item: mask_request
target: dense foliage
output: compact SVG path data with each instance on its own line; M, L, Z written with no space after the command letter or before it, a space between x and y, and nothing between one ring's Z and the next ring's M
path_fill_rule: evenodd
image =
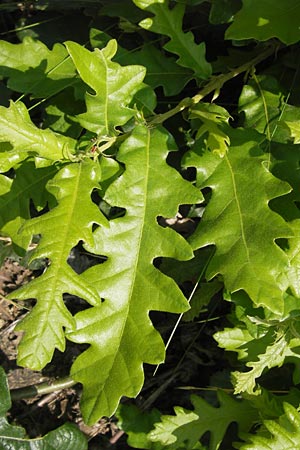
M2 100L0 108L0 233L11 238L11 249L1 248L2 260L11 252L23 256L30 251L30 261L42 268L40 275L10 295L11 300L34 300L34 305L16 328L24 334L18 349L18 365L39 371L52 361L55 350L65 351L68 340L83 349L70 368L70 379L83 386L81 409L85 421L90 424L115 412L132 448L157 449L294 449L300 446L299 426L300 384L299 365L300 327L300 201L299 186L300 136L299 81L300 1L242 0L145 0L66 2L65 9L80 10L83 18L77 34L78 16L71 16L69 32L45 35L38 27L21 28L14 39L0 40L0 68ZM136 398L144 385L144 364L162 364L167 347L149 315L151 311L176 314L194 325L200 316L208 322L218 310L224 316L214 333L215 345L228 353L227 369L220 375L217 397L191 395L191 409L174 404L174 415L120 403L121 397ZM10 405L4 380L1 387L6 403L2 410L0 439L4 449L12 448L9 437L21 432L8 425L4 416ZM33 3L31 20L62 9L59 1ZM74 433L73 449L86 448L72 427L44 437L57 440L56 434ZM237 431L227 432L231 424L235 422Z

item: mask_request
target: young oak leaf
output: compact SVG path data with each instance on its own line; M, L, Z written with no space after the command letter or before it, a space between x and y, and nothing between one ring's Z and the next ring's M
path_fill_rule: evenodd
M34 97L40 97L44 98L49 97L61 91L76 80L76 71L73 63L67 52L66 48L61 43L56 43L51 51L44 43L26 36L21 43L14 44L4 41L0 41L0 75L8 78L8 86L11 90L24 93L29 93Z
M134 116L135 110L129 107L129 105L134 95L141 87L146 71L144 67L136 65L128 66L123 67L110 60L115 56L117 49L117 44L115 40L110 40L106 47L101 50L97 48L92 52L84 48L79 44L70 41L65 44L81 78L89 87L93 89L94 93L86 92L86 112L75 117L80 123L85 128L100 135L108 135L115 134L115 127L123 125Z
M198 175L198 183L201 188L210 187L212 191L212 195L199 226L191 237L191 245L196 249L210 245L216 245L216 251L207 268L207 278L211 279L218 274L222 274L226 288L231 292L242 290L246 291L256 306L263 306L278 314L283 312L283 289L277 282L279 275L285 272L288 265L288 257L274 241L279 238L293 236L293 231L279 215L271 210L268 206L269 201L290 191L290 186L286 183L275 178L267 169L264 163L265 157L259 149L258 141L259 135L253 131L236 129L230 131L231 146L227 154L222 158L201 150L197 153L189 154L185 165L196 166Z
M196 139L198 139L204 135L208 135L205 141L208 148L214 153L222 157L225 155L230 144L230 140L226 133L221 129L229 122L230 115L225 109L212 103L205 103L203 102L191 108L190 113L190 119L200 119L202 123L196 134Z
M163 342L159 334L154 328L149 317L149 311L156 310L178 313L188 309L188 303L175 282L154 267L153 260L160 255L186 261L192 257L192 251L185 239L170 228L162 228L157 221L157 216L174 217L180 204L196 203L202 201L202 195L165 162L168 152L168 133L162 129L150 129L143 125L139 125L134 129L133 133L122 145L118 154L118 160L125 165L126 171L108 189L104 198L109 204L126 208L125 216L110 221L110 227L95 232L95 238L98 254L106 255L109 259L101 265L88 269L85 273L88 282L98 289L99 296L105 300L102 304L78 313L75 317L76 329L67 333L67 338L76 343L90 343L89 349L79 356L71 368L71 375L73 379L83 384L83 392L81 409L86 423L93 423L103 415L110 416L115 410L122 396L135 397L143 385L143 363L157 364L163 360L165 351Z
M171 10L168 5L169 1L155 0L133 0L136 5L140 8L154 14L154 17L145 19L139 23L140 26L153 32L168 36L171 39L163 46L166 50L179 56L177 61L179 65L191 69L194 73L195 77L200 81L209 78L212 72L211 65L206 61L205 54L205 42L196 45L192 31L184 33L182 29L182 24L185 11L185 7L184 3L177 3Z
M75 145L75 141L71 138L56 134L49 129L45 130L39 128L33 124L26 107L22 102L15 103L11 101L9 108L0 106L0 142L2 149L0 144L0 171L5 172L11 168L16 166L30 156L34 156L37 160L39 159L48 160L50 164L56 161L65 159L67 154L74 153Z
M196 448L195 446L206 432L210 432L210 437L209 450L217 450L221 444L228 427L234 422L238 424L239 432L248 432L257 418L257 411L251 406L250 402L244 401L239 401L232 398L220 389L217 394L220 406L216 408L210 405L200 397L194 395L190 398L195 409L191 412L180 407L175 407L175 416L168 415L161 417L161 421L155 424L155 428L148 435L149 440L153 442L158 442L162 444L164 448L172 450L183 449L187 450Z
M260 377L264 370L273 368L274 367L281 367L288 357L296 358L300 357L297 352L300 342L298 331L300 330L296 320L287 320L284 324L279 327L275 334L275 338L270 344L265 346L265 351L261 347L259 354L255 357L255 361L246 362L246 366L251 368L251 370L244 372L233 372L232 376L234 383L235 391L236 395L242 392L246 392L251 395L256 393L254 391L256 387L256 379ZM258 388L258 393L261 391ZM256 341L256 347L258 346Z
M73 329L75 321L63 302L63 294L70 293L82 298L93 304L98 304L100 301L96 289L85 280L84 273L79 277L67 262L70 251L81 240L93 248L94 242L92 231L92 227L94 223L106 225L107 221L92 201L90 196L93 188L99 188L100 166L90 160L86 161L67 165L59 172L48 186L49 191L56 197L58 205L47 213L41 216L28 221L22 228L22 232L30 236L41 234L41 239L31 259L46 258L50 259L50 264L42 275L11 294L11 298L23 299L32 298L37 299L37 303L27 316L18 324L18 329L25 332L18 349L18 363L34 370L40 370L51 360L55 347L64 352L65 346L64 328Z
M286 402L283 402L284 414L275 420L264 420L263 423L265 428L262 428L261 433L259 429L255 434L250 434L244 435L243 439L247 442L239 447L242 450L295 450L300 448L300 418L299 411L290 404ZM266 434L265 427L271 435L267 436Z

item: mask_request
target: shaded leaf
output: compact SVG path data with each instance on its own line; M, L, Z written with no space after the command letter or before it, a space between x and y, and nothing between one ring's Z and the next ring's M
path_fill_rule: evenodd
M154 423L160 420L161 413L156 409L154 409L149 412L142 412L134 405L130 405L120 404L120 405L116 413L118 420L118 427L125 431L128 436L127 442L131 447L141 449L160 450L164 447L159 443L154 443L150 441L147 435L154 427Z
M80 240L89 244L92 249L94 244L92 229L94 223L106 225L106 221L95 204L91 200L90 196L93 189L99 187L100 170L98 164L88 160L82 163L66 165L48 185L47 189L56 197L58 205L47 213L39 217L27 221L22 228L22 232L30 237L36 234L41 234L41 239L31 259L46 258L50 259L50 264L42 275L11 294L11 297L20 299L37 298L37 304L18 326L19 330L26 331L19 346L18 357L18 363L34 370L40 370L51 360L55 347L64 352L65 346L64 328L73 329L75 323L72 316L64 304L62 295L66 293L76 295L93 304L98 304L100 300L94 287L85 281L84 274L80 276L76 274L67 262L71 249L77 245Z
M225 36L228 39L242 40L252 38L260 41L264 41L276 37L286 44L292 44L297 42L300 38L300 31L298 23L298 18L300 14L300 0L286 0L283 2L275 2L272 0L243 0L243 5L240 11L235 14L233 22L226 31Z
M283 288L278 285L277 280L278 276L285 271L288 264L288 258L274 241L281 237L288 237L293 235L292 230L279 215L273 212L268 206L269 201L290 191L290 187L285 183L275 178L264 166L265 157L259 150L257 134L244 130L231 130L230 134L231 144L230 150L221 160L219 157L200 150L200 154L191 154L186 161L186 165L195 166L198 171L198 182L201 188L208 187L212 188L212 195L199 226L191 237L191 243L194 249L214 244L217 248L207 268L207 278L211 279L218 274L223 274L225 286L231 293L243 289L248 294L256 306L264 306L280 314L283 310Z
M300 422L299 411L291 405L287 403L284 403L284 414L277 419L279 420L265 420L263 423L268 432L269 436L266 436L265 430L260 431L255 435L250 435L244 436L244 440L247 440L246 444L241 445L241 450L294 450L300 448Z
M191 31L184 33L182 29L182 23L185 11L185 5L182 3L178 3L170 10L167 1L155 0L133 0L136 5L142 9L153 13L154 17L148 18L141 21L139 25L144 28L153 32L168 36L170 39L163 47L168 51L179 56L177 63L182 66L190 69L194 72L194 76L199 80L207 79L211 74L211 65L206 61L205 54L205 43L196 44L194 40L194 36Z
M242 122L244 127L255 129L266 136L269 141L276 142L287 143L292 135L285 121L300 119L300 108L285 103L285 93L283 89L275 78L268 76L254 76L243 88L239 100L239 112L243 114Z
M82 112L85 110L85 104L83 100L84 92L82 92L82 99L76 100L79 90L78 88L76 94L72 88L66 88L61 92L53 97L51 103L45 106L45 113L43 119L43 128L49 128L55 132L76 139L80 136L82 129L79 123L73 121L73 116Z
M220 389L217 394L218 395L219 407L213 407L200 397L196 396L191 396L191 400L194 407L194 411L189 411L179 407L174 408L176 416L162 416L161 422L155 424L155 429L148 434L150 440L154 442L160 442L166 449L183 449L187 450L197 448L195 446L203 435L209 431L210 437L209 450L217 450L220 446L227 429L232 422L236 422L239 428L239 432L244 432L250 429L257 417L257 411L246 401L239 401L232 398Z
M208 304L215 294L219 292L223 287L223 283L216 279L215 279L210 282L204 283L200 283L199 288L197 289L190 302L191 309L184 313L183 318L184 321L191 321L198 316L203 308L208 305Z
M145 78L145 83L149 84L153 89L159 86L162 86L166 96L171 96L180 93L184 87L193 77L193 72L178 65L173 57L168 57L162 52L152 45L144 45L140 51L128 53L125 58L115 58L119 61L124 60L128 63L132 63L136 64L141 61L147 70Z
M209 19L212 24L228 23L228 22L232 21L234 14L240 9L242 5L241 0L211 0L212 5L211 7Z
M194 258L190 260L186 261L180 261L167 258L163 258L163 259L159 267L160 270L168 276L174 279L178 285L182 285L183 283L187 281L195 283L198 278L204 270L207 263L210 257L212 252L211 248L205 248L194 252Z
M113 2L109 1L105 3L108 3L103 7L102 12L108 16L117 17L121 19L126 19L132 23L136 23L143 19L144 15L142 11L135 6L131 0L117 0Z
M15 103L11 102L9 108L0 106L0 141L11 144L7 147L0 148L0 171L5 172L14 167L20 162L25 160L28 156L32 156L49 161L49 163L65 159L68 154L74 153L75 143L73 139L58 135L48 129L43 130L35 126L31 120L26 107L22 102Z
M109 416L115 411L121 396L135 397L141 389L144 377L142 366L144 362L155 364L164 360L164 344L159 334L153 327L149 317L149 311L154 310L181 312L189 308L186 300L174 281L164 275L153 266L153 260L160 255L188 261L192 256L192 251L187 242L172 229L160 227L157 222L157 216L171 217L175 215L179 204L199 202L201 197L195 188L186 181L165 162L168 152L168 135L164 130L150 129L142 125L135 128L132 135L122 145L118 154L118 160L125 165L126 171L107 190L104 199L110 204L127 209L125 216L110 221L110 228L96 230L95 235L97 253L108 256L108 260L100 266L89 268L85 274L90 284L98 289L99 296L105 300L102 304L79 313L75 316L76 330L68 332L68 338L77 343L90 343L90 348L77 358L71 369L72 378L83 384L82 410L86 423L93 423L104 415Z
M0 229L2 234L8 235L16 246L26 251L31 241L31 237L18 233L21 227L26 220L30 219L30 202L32 199L37 210L43 208L50 199L45 193L45 186L48 180L57 172L57 168L53 166L45 168L35 169L33 162L24 163L20 168L16 170L14 179L0 175Z
M243 394L243 398L247 399L255 409L260 412L261 417L268 419L276 419L284 413L284 403L289 403L294 406L298 408L300 397L300 391L293 387L286 393L281 393L275 394L264 388L260 388L260 395L249 395L245 393Z
M282 180L287 181L292 188L291 192L281 197L279 197L271 201L270 206L284 218L288 221L292 221L300 218L300 212L298 206L300 199L300 192L298 188L300 181L300 173L299 168L300 158L299 145L287 144L281 144L272 142L271 149L271 162L270 167L273 174Z
M14 44L4 41L0 41L0 75L8 78L8 87L14 91L31 94L35 97L47 97L61 91L71 84L74 84L76 73L74 65L65 48L62 44L55 44L52 50L49 50L43 42L33 39L29 37L25 37L22 43Z

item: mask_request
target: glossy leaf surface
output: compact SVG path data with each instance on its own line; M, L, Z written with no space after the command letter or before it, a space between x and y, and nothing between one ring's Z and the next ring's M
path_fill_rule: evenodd
M5 172L16 166L30 156L45 160L50 164L56 161L65 159L68 153L74 153L75 141L70 138L56 134L49 129L43 130L34 125L25 106L22 102L15 103L11 102L10 107L6 108L0 105L0 171Z
M205 153L191 155L191 159L186 161L186 165L194 165L198 170L199 177L198 182L201 188L208 187L212 188L212 195L201 222L191 239L194 249L209 245L216 245L216 251L208 266L207 275L209 280L218 274L223 274L225 286L232 292L242 289L246 291L257 306L264 306L280 314L283 310L282 288L277 284L277 277L284 271L288 264L287 255L275 244L275 240L280 237L288 237L293 235L292 231L280 216L275 213L268 207L268 203L272 198L277 197L289 192L290 188L287 184L273 177L264 166L265 156L260 152L257 140L257 135L239 129L230 134L231 144L230 151L223 158Z
M186 260L192 258L192 251L187 242L173 230L159 226L157 222L157 216L171 217L175 215L179 204L201 201L201 195L173 169L167 165L165 160L168 153L168 135L165 131L156 129L150 130L144 125L137 126L132 135L122 146L117 158L126 168L124 174L114 182L106 192L105 199L109 204L127 208L125 216L111 221L109 228L95 231L96 253L107 256L108 260L100 266L96 266L87 270L85 274L90 285L98 289L99 297L104 298L104 303L79 313L75 316L76 330L68 332L68 338L77 343L90 343L90 348L76 359L71 370L72 377L83 384L82 410L86 421L91 424L104 415L111 415L115 410L122 395L130 397L136 396L143 384L143 363L159 364L164 358L164 346L160 335L154 328L149 318L149 311L154 310L181 312L188 309L188 304L176 284L153 266L153 259L159 256L166 256L181 260ZM162 182L156 184L158 175ZM172 189L175 183L177 187L176 192Z
M14 44L4 41L0 41L0 74L5 77L9 77L8 86L9 88L18 92L29 93L36 97L46 97L61 91L68 86L74 84L76 73L74 65L65 48L62 44L55 44L52 50L48 49L45 44L26 36L20 44Z
M18 361L20 365L26 366L36 370L41 370L52 358L55 347L64 352L65 346L64 328L70 329L74 328L75 322L63 301L63 294L69 293L82 298L92 304L98 304L100 300L94 287L85 281L84 274L79 277L67 262L71 249L77 245L80 240L89 244L92 248L94 244L92 229L93 224L106 224L106 220L97 207L91 200L90 196L93 189L98 187L100 175L98 164L91 161L87 161L82 163L66 165L56 176L48 186L49 191L57 198L58 205L50 211L40 217L32 219L23 226L22 233L30 237L37 234L41 234L41 240L31 259L42 258L49 258L49 264L45 272L39 277L34 279L28 284L21 287L12 297L20 299L37 298L37 304L19 325L19 329L26 332L19 347Z
M86 97L86 104L87 112L77 116L77 119L84 128L99 135L108 135L115 134L115 127L125 124L128 120L134 116L134 110L128 107L134 95L140 87L145 76L145 68L141 66L127 66L123 67L118 64L110 60L115 56L117 49L117 44L115 40L111 40L103 50L96 49L92 52L73 42L67 42L66 45L72 59L79 73L81 78L94 92L87 92Z

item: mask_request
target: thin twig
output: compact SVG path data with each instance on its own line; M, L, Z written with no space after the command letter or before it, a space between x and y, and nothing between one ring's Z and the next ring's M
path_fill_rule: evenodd
M22 399L35 397L37 395L43 395L55 392L64 389L69 388L77 384L70 376L65 378L59 379L52 382L46 382L28 386L22 388L14 389L10 391L11 398L13 401Z
M205 97L210 94L214 92L219 92L225 83L230 80L234 78L242 73L247 72L261 62L270 56L278 50L278 46L272 45L265 48L267 49L249 61L236 68L232 70L226 74L221 74L217 76L212 77L211 79L205 87L199 91L200 92L191 98L188 97L183 99L176 107L170 110L165 113L159 114L149 122L150 126L163 123L166 120L172 117L176 114L198 103Z

